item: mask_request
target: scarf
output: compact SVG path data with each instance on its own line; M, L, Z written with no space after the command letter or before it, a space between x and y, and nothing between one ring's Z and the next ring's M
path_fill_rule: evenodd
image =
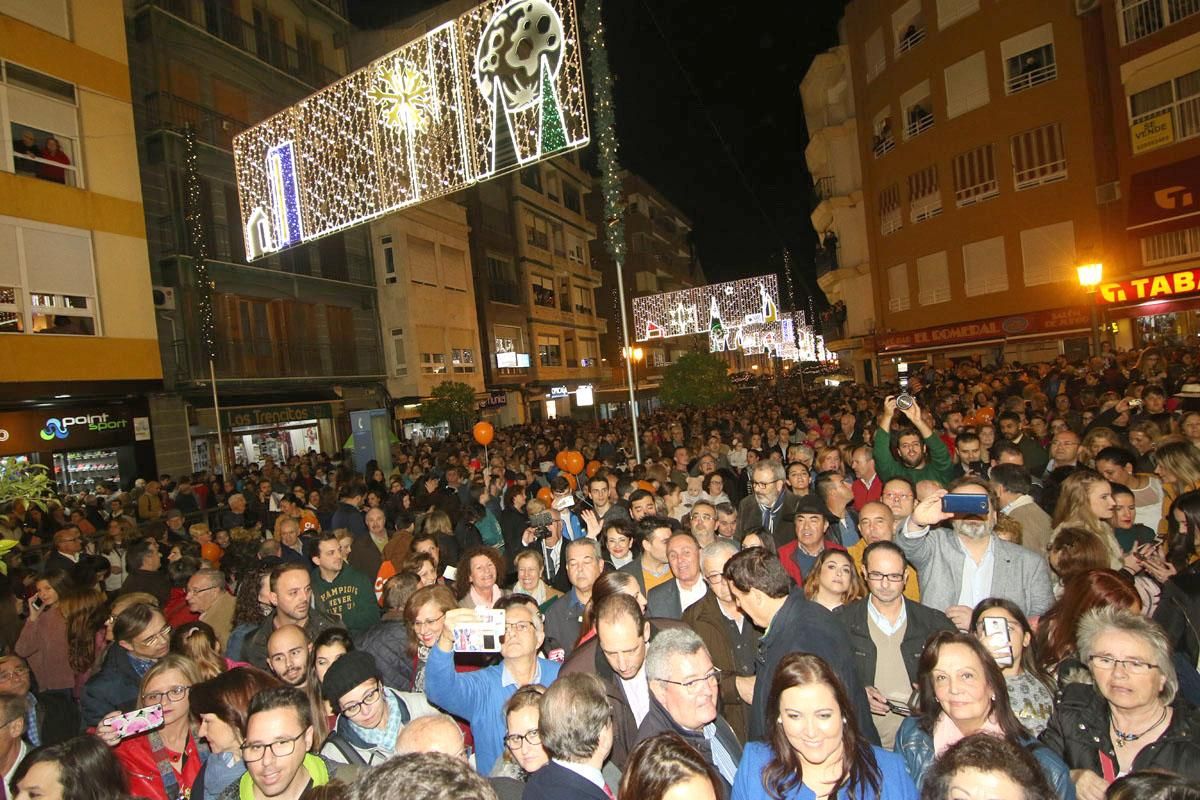
M935 724L933 732L933 738L935 757L939 757L950 747L965 737L951 718L943 712L939 716ZM987 733L1002 738L1006 737L1003 730L991 716L976 733Z
M305 755L301 766L308 772L312 786L325 786L329 781L329 774L328 769L324 762L319 756L310 753ZM238 794L239 800L255 800L252 775L247 771L240 779L238 785Z
M369 745L375 748L383 748L390 754L394 749L396 739L402 725L400 702L398 697L385 688L382 693L387 705L387 716L384 728L364 728L350 722L356 734Z

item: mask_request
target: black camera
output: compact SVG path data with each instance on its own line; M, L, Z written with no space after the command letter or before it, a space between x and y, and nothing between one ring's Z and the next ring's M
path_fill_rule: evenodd
M552 534L548 527L554 522L553 516L548 510L534 515L529 520L529 525L535 529L535 540L544 540L550 538Z
M535 529L535 540L544 540L551 537L551 532L546 526L540 526Z

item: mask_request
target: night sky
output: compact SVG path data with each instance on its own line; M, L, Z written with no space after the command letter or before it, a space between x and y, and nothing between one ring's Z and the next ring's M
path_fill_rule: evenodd
M798 85L814 55L836 44L836 26L843 7L842 0L778 0L761 4L683 0L609 0L606 4L607 40L613 69L622 165L646 178L693 220L695 245L707 277L712 283L781 269L783 246L790 248L798 290L818 292L811 262L816 238L809 222L811 183L803 157L807 138ZM374 27L438 4L421 0L350 0L352 20L361 27Z

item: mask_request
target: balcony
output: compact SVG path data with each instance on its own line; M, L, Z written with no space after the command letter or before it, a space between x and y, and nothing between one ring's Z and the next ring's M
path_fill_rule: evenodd
M348 15L345 0L316 0L317 3L325 7L343 19L348 19Z
M923 25L918 21L909 25L897 43L896 50L897 57L907 52L926 39L926 31Z
M1127 45L1153 34L1167 26L1175 24L1190 16L1200 12L1200 0L1123 0L1122 7L1119 11L1122 43Z
M900 230L903 226L903 221L902 213L900 208L896 208L881 215L881 235L886 236L894 233Z
M355 342L351 347L342 343L278 342L267 338L243 341L218 341L216 346L215 373L218 379L267 381L284 379L362 376L382 376L384 370L378 349L374 346ZM198 341L173 340L172 347L177 382L203 381L209 378L208 367Z
M535 305L552 309L556 307L554 290L542 286L534 285L533 288L534 303Z
M1136 127L1148 120L1166 113L1170 115L1172 123L1173 137L1159 146L1164 146L1186 140L1200 135L1200 94L1179 100L1169 105L1161 107L1134 117L1131 122L1131 127ZM1142 151L1155 148L1147 147Z
M1043 66L1030 66L1009 77L1006 82L1006 93L1012 95L1057 78L1057 65L1053 62Z
M143 7L151 6L156 7L255 58L314 88L320 88L340 78L339 74L314 61L293 47L278 39L271 37L265 30L255 27L228 8L212 8L197 0L143 0ZM318 0L328 7L344 4L339 0Z
M910 217L913 224L919 223L940 215L943 210L940 190L919 198L915 198L910 201Z
M921 103L928 104L929 100L927 99L909 108L906 115L907 121L905 127L904 136L906 140L914 138L923 133L934 125L934 115Z
M817 276L820 277L838 269L839 265L838 256L839 247L836 244L832 247L818 247L814 256L814 260Z
M488 283L489 291L489 299L494 302L504 303L514 305L520 305L521 301L518 283L512 282L493 281Z
M146 96L147 121L149 129L169 129L176 130L190 127L195 130L199 141L227 151L232 151L232 137L249 127L247 123L167 93L157 92Z
M830 199L836 195L836 188L834 176L826 176L817 180L814 184L814 192L818 203Z
M876 159L880 158L895 149L895 139L889 132L885 134L877 135L873 143L873 152Z

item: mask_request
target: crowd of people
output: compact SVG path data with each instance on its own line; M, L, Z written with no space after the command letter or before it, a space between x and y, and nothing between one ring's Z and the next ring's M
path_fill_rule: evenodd
M200 800L467 798L682 800L874 798L889 800L1197 800L1200 796L1200 375L1193 352L1150 350L1081 362L986 366L969 360L908 375L905 387L752 385L727 407L663 409L641 419L637 447L627 420L558 420L499 429L487 449L466 434L394 445L386 461L356 472L349 457L310 454L236 466L229 475L165 476L74 496L25 498L0 509L0 537L10 542L0 590L0 798Z

